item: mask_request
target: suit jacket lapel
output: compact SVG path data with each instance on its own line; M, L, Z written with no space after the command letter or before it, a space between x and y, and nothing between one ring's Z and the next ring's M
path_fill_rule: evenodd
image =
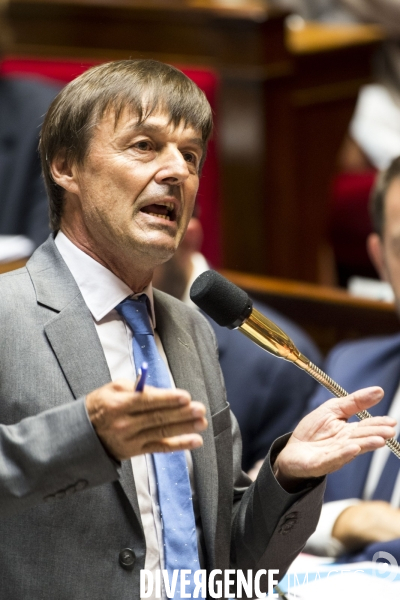
M73 278L57 249L51 237L34 255L27 265L36 293L38 303L52 309L54 313L44 326L46 336L57 358L64 375L75 398L80 397L103 385L111 380L109 369L96 330L93 319Z
M109 382L111 378L102 347L97 334L92 316L80 294L58 314L45 324L45 332L75 398L80 397Z
M75 281L57 249L52 238L49 238L46 243L37 250L27 265L36 293L38 303L48 307L56 312L44 326L47 338L75 399L81 397L111 381L110 373L91 313L86 305ZM119 480L133 508L140 530L142 528L138 503L131 465L130 461L123 461Z
M204 375L199 357L192 339L179 324L179 314L171 314L163 300L166 296L154 289L155 312L157 327L169 364L176 386L187 390L195 400L203 403L206 407L206 415L209 425L206 431L202 433L204 444L201 448L192 451L196 488L198 496L203 532L209 556L209 561L213 560L217 518L218 478L216 458L212 427L212 418L204 386Z
M208 321L213 330L217 340L218 350L220 361L223 357L229 346L231 338L231 331L225 327L220 326L212 319L204 313L205 317Z

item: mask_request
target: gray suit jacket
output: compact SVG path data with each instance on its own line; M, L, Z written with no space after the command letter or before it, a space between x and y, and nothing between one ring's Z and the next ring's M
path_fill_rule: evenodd
M124 461L121 467L106 454L88 419L84 403L85 394L109 381L110 375L91 315L53 241L51 237L35 253L25 268L0 277L0 328L2 343L0 350L0 540L0 598L47 600L131 600L138 597L139 573L144 566L146 548L130 461ZM217 359L215 340L205 319L196 312L162 293L155 292L155 307L158 330L177 386L188 389L192 396L205 404L210 425L204 435L204 446L192 452L204 539L204 555L208 569L240 568L245 569L278 568L282 575L317 525L324 484L318 484L306 493L289 495L276 483L267 460L254 486L240 470L241 444L236 421L231 416ZM133 548L136 557L133 571L124 570L117 559L122 548Z

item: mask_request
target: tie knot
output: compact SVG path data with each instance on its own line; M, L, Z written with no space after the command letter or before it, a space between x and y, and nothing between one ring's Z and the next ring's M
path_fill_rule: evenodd
M154 335L149 315L147 305L147 298L146 294L143 294L135 299L127 298L115 307L118 313L123 317L134 333L141 334Z

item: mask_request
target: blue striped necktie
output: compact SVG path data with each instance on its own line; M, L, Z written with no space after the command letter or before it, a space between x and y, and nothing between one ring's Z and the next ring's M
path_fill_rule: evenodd
M185 588L185 592L193 596L194 587L193 572L200 568L199 563L196 529L194 515L191 490L185 454L182 450L170 453L156 453L152 455L156 474L158 496L163 528L164 554L165 567L168 572L170 587L174 571L186 569L193 573L185 578L191 582ZM133 332L133 352L136 371L143 362L148 362L148 371L147 382L154 387L171 388L171 382L168 370L157 348L148 312L147 304L148 298L143 294L136 299L127 298L115 308L125 320ZM174 599L180 599L180 573L178 573Z

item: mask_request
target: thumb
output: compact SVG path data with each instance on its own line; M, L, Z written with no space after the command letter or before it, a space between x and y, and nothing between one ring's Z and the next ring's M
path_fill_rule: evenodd
M375 405L380 402L384 395L384 392L382 388L377 386L373 386L356 391L342 398L337 398L330 400L326 403L326 407L333 411L340 419L346 419L363 410L366 410L370 407Z

